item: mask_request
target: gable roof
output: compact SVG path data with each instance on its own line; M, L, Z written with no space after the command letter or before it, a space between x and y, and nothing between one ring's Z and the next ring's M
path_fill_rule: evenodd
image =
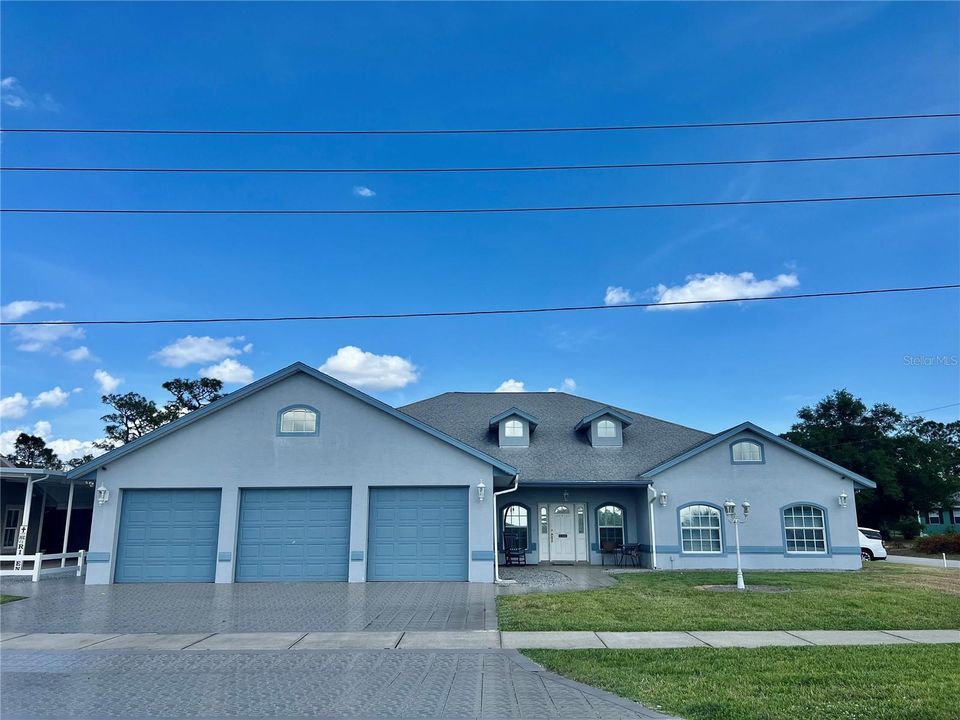
M851 480L862 488L871 489L876 488L876 484L872 481L786 440L748 421L720 433L643 473L643 477L651 478L664 471L728 440L732 437L744 431L750 431L762 437L767 441L793 452L815 463Z
M416 418L404 413L361 391L301 362L295 362L289 366L251 383L197 410L193 411L142 436L102 455L87 463L69 471L66 477L73 478L82 477L173 432L215 413L251 395L298 373L303 373L349 395L470 455L487 463L506 475L516 475L518 470L508 463L469 445L456 438Z
M714 436L707 433L585 398L561 392L489 393L450 392L404 406L402 411L520 469L521 483L578 481L636 483L639 474ZM527 448L499 447L499 436L489 428L489 421L508 403L539 420L538 427ZM594 448L584 434L575 429L579 421L597 411L604 413L616 412L632 420L632 425L623 432L623 447Z
M520 417L528 422L531 431L535 429L539 423L539 419L532 415L521 410L515 406L491 418L488 424L491 428L498 425L501 421L513 416Z
M579 430L589 425L595 420L608 415L613 417L620 421L622 426L625 428L632 424L634 418L608 406L606 406L581 418L575 427L575 430Z

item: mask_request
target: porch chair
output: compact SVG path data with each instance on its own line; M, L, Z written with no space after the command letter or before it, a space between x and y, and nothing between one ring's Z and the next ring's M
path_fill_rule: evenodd
M526 566L526 549L515 535L508 535L504 534L502 543L505 559L505 564L509 566L513 565Z
M622 553L622 546L614 541L600 541L601 564L605 566L605 559L606 555L614 555L614 561L615 565L620 565L620 556Z

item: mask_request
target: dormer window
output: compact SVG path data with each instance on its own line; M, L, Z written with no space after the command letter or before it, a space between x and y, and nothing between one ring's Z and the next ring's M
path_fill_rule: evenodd
M309 436L318 434L318 411L309 406L300 405L283 408L278 414L277 434L283 436Z
M591 445L595 447L611 447L618 448L623 446L623 429L629 426L632 422L632 418L618 410L610 407L604 407L581 419L575 427L575 431L584 431Z
M530 436L539 422L537 418L515 407L513 407L489 419L489 429L497 434L499 447L519 447L524 448L529 446Z

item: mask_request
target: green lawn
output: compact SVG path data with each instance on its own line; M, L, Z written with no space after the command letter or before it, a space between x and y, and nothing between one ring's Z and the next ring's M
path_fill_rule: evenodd
M872 564L862 571L825 573L747 572L745 582L789 587L791 592L774 594L705 592L696 586L733 583L733 572L666 572L620 575L618 586L583 592L502 596L497 599L500 630L582 630L611 631L698 630L856 629L919 629L960 628L960 573L954 570Z
M601 650L528 650L525 654L553 671L691 720L926 720L955 720L958 716L957 691L960 686L960 645L827 647L798 647L743 649Z
M0 595L0 604L4 604L6 603L24 599L25 598L21 596L7 595Z

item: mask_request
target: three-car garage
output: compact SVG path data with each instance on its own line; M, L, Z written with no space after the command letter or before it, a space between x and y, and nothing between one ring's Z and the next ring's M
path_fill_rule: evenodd
M352 494L350 487L265 487L240 489L237 521L234 579L239 582L318 581L347 581L349 573ZM386 581L464 581L468 580L469 489L463 486L369 487L367 579ZM115 571L115 582L213 582L215 578L221 503L220 489L133 489L123 491Z

